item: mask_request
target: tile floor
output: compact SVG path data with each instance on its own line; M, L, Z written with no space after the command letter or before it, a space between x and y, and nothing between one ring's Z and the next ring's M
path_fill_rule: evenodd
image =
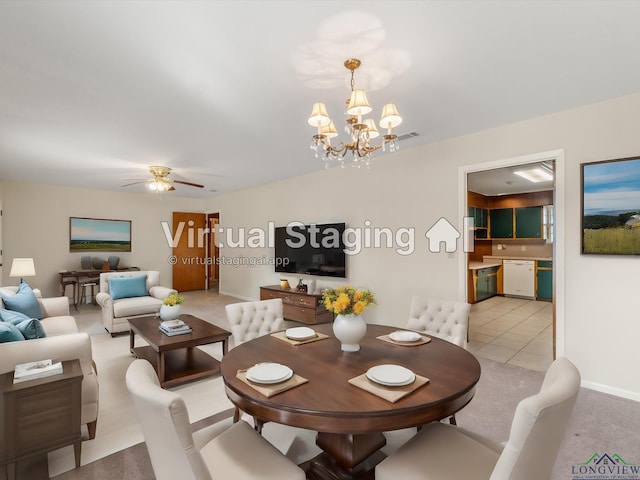
M551 302L536 301L497 296L472 305L469 322L469 342L468 349L475 354L492 360L515 365L537 371L545 371L552 362L552 330L553 308Z

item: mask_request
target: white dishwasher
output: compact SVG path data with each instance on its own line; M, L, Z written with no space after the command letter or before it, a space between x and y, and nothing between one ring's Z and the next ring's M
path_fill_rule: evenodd
M504 295L531 298L535 299L535 268L534 261L530 260L503 260L503 289Z

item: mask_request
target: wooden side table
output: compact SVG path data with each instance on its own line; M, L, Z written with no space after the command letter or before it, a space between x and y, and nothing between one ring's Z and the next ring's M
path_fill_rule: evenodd
M7 480L15 479L16 461L38 454L45 453L72 444L74 448L76 469L80 466L81 448L81 382L83 377L79 360L63 361L63 373L47 377L13 384L13 371L0 376L0 382L4 399L5 445L4 457L0 463L7 466Z

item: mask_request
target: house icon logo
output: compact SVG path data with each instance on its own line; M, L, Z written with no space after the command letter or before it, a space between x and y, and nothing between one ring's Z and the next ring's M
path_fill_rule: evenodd
M457 248L457 239L461 236L457 229L445 218L441 217L425 234L425 235L429 241L429 251L433 253L439 253L441 248L441 244L445 243L445 251L448 253L455 252Z
M603 453L604 454L594 453L586 462L572 465L572 479L575 480L632 480L636 480L640 479L640 465L630 463L626 461L617 453L613 454Z

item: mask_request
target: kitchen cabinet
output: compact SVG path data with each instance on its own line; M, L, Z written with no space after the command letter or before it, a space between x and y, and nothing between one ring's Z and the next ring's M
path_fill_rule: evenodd
M528 207L515 208L515 238L542 238L542 207L538 206L532 206Z
M498 208L489 210L489 238L494 239L539 239L543 238L542 232L543 208L540 206L531 206L529 207L507 208Z
M536 299L539 300L551 301L553 297L553 272L552 261L538 261L536 268Z
M489 226L490 230L489 237L493 239L508 239L513 238L513 208L498 208L489 210Z
M474 303L497 295L498 287L498 272L500 267L490 267L479 269L474 271L474 296L473 301Z
M468 216L474 219L474 233L476 239L488 239L488 209L474 206L468 206Z

